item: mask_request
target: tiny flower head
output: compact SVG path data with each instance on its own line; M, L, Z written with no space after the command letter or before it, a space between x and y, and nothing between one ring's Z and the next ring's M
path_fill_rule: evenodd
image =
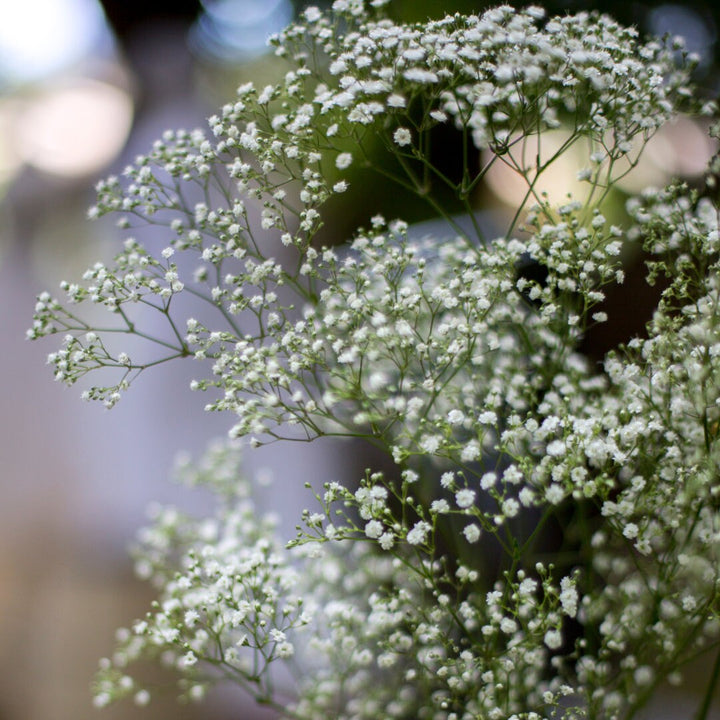
M406 128L403 127L396 129L393 135L394 142L399 146L403 147L411 144L412 138L411 132Z

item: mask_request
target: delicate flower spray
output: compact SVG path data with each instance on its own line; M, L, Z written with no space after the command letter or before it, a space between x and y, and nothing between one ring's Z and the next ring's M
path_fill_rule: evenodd
M692 64L679 41L639 41L635 32L595 13L547 19L540 8L501 8L409 26L387 20L383 1L337 0L328 13L314 8L271 42L290 67L281 82L259 89L248 83L209 123L210 132L168 132L120 178L101 182L92 216L118 213L121 226L162 225L168 230L164 249L129 238L112 265L96 264L76 284L63 283L64 300L41 294L29 337L62 336L62 346L48 357L57 379L70 384L99 369L117 378L83 393L111 408L141 371L174 358L195 358L198 375L191 387L211 397L207 409L227 413L230 438L182 473L219 496L216 516L196 519L162 508L139 538L138 571L158 587L158 598L145 618L120 633L116 653L102 661L94 692L99 707L128 695L144 705L155 692L129 674L134 660L154 657L176 669L182 695L198 699L219 679L236 683L289 719L402 719L633 718L665 681L679 681L685 663L720 646L720 248L717 205L680 186L648 191L629 203L625 224L606 221L607 199L658 127L693 104L688 79ZM368 470L353 488L330 482L302 516L298 537L287 547L253 505L251 484L241 476L236 438L257 445L287 437L309 439L330 435L366 439L392 456L395 472ZM414 240L402 218L387 220L368 209L367 220L344 249L326 248L318 238L328 201L375 171L415 194L452 228L446 236ZM587 329L608 319L602 304L606 287L622 282L621 247L640 244L650 256L649 277L665 286L645 336L593 364L577 351ZM472 200L488 169L500 163L524 180L526 192L511 223L495 238L464 230L454 214L460 206L474 219ZM547 169L570 148L585 153L586 196L555 208L538 189ZM431 159L431 136L443 124L463 138L460 179L449 178ZM526 151L560 126L568 138L550 158ZM109 320L100 327L81 319L84 305L105 307ZM125 333L146 339L146 357L122 351ZM697 716L706 717L720 666L716 665ZM542 282L519 270L530 262L545 269ZM548 553L548 536L560 531L563 543Z

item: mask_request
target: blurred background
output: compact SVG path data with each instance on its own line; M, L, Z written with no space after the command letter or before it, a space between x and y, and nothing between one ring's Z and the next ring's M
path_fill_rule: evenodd
M205 399L186 391L193 367L179 365L145 377L111 413L79 401L78 392L54 384L44 361L53 341L31 344L24 340L36 294L77 276L99 257L112 257L120 237L112 222L87 222L95 181L124 167L167 128L196 128L247 79L263 85L284 70L265 50L265 39L295 16L308 3L275 0L0 0L0 378L0 720L73 720L94 716L88 688L99 657L111 651L114 629L143 614L151 595L133 576L126 549L150 501L177 502L189 508L199 502L167 481L173 458L180 449L198 454L210 438L226 433L227 419L201 412ZM649 34L680 33L702 58L696 79L711 98L717 94L720 12L714 3L566 2L545 3L549 12L601 9ZM303 482L337 479L348 473L330 445L308 446L292 442L292 447L262 449L248 459L252 469L270 468L287 497L288 536L292 535L293 504L304 507ZM698 183L712 148L701 126L687 119L667 129L653 144L635 178L641 183L661 184L673 174ZM101 711L108 720L128 718L267 718L233 692L220 692L210 704L195 708L176 705L172 696L146 709L127 705ZM340 238L378 209L414 221L428 220L427 211L406 199L401 207L383 207L387 197L398 198L375 184L373 195L334 209L330 227ZM477 12L487 4L468 0L393 0L392 11L399 18L416 21L454 11ZM512 177L492 174L476 200L479 208L500 210L518 198ZM457 140L450 134L440 139L438 161L452 166ZM684 697L678 695L653 717L683 717ZM575 170L559 168L549 184L564 195ZM600 352L623 338L603 337L588 352ZM637 328L645 320L633 315Z

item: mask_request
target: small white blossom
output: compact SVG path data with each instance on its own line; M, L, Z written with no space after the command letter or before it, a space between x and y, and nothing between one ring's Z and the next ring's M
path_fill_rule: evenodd
M342 170L347 168L351 165L353 158L351 153L345 152L338 155L335 162L337 168Z
M552 628L547 631L544 636L544 642L547 647L552 650L558 650L562 645L563 640L561 632L557 629Z
M477 525L473 523L464 527L463 532L468 542L472 544L477 542L480 538L481 533L480 529Z
M425 542L428 534L432 527L425 521L420 521L413 526L413 527L407 534L406 538L408 543L411 545L419 545Z
M468 489L462 489L456 493L455 497L458 507L463 509L468 508L472 506L475 500L475 491Z
M406 128L399 128L395 130L393 136L394 142L398 145L402 147L411 144L412 140L412 136L410 131Z

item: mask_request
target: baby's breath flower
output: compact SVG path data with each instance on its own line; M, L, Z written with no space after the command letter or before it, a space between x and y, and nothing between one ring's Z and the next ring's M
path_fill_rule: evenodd
M353 159L351 153L345 152L338 155L335 162L337 168L342 170L343 169L347 169L351 164Z
M398 128L393 135L394 140L397 145L402 147L411 144L412 140L412 136L410 132L407 128Z
M720 594L717 473L720 414L720 237L717 202L680 186L648 190L630 201L622 224L606 202L618 178L633 168L646 140L691 101L691 59L675 40L645 40L601 13L586 12L546 18L543 9L505 6L418 23L394 22L380 0L335 0L330 9L308 6L296 22L270 40L286 69L263 88L247 82L208 122L208 131L168 131L122 174L99 183L92 218L115 212L129 233L113 261L93 263L81 277L37 298L28 338L59 337L47 361L56 380L70 385L95 375L116 374L101 386L84 385L83 397L113 407L141 372L178 358L194 358L193 390L209 393L207 408L229 417L229 438L179 474L215 493L219 507L204 518L157 506L138 540L136 572L157 587L157 599L143 619L117 634L117 653L101 662L93 700L100 708L126 696L143 706L151 696L130 674L136 660L158 659L177 672L183 700L204 699L212 678L233 678L259 700L294 718L464 718L630 717L675 670L716 643ZM241 472L235 438L253 447L285 438L309 440L324 436L362 439L389 455L385 473L370 467L356 484L328 483L305 512L290 547L252 498L254 485ZM625 244L642 243L659 300L645 333L600 359L582 354L598 323L615 323L609 294L624 278ZM353 193L375 182L394 182L445 217L447 230L417 231L394 214L382 215ZM525 187L510 223L491 234L471 203L481 182L502 164ZM590 184L587 195L554 206L537 183L568 148L578 152L577 179ZM457 133L462 178L436 165L437 140ZM288 660L300 672L290 700L273 697L275 666ZM330 226L349 200L366 218L345 238ZM144 243L141 225L166 230L163 241ZM561 133L564 139L557 156L543 153ZM718 174L717 157L708 166L708 188ZM117 342L121 333L136 335L132 344ZM394 193L377 185L389 203Z
M468 542L472 544L477 542L480 538L481 532L478 526L474 523L464 527L463 532Z
M464 489L457 492L455 497L458 507L464 509L468 508L474 504L475 498L475 492L469 489Z
M407 534L407 542L411 545L419 545L425 542L427 535L431 529L431 527L427 522L421 521L414 525L412 529Z

